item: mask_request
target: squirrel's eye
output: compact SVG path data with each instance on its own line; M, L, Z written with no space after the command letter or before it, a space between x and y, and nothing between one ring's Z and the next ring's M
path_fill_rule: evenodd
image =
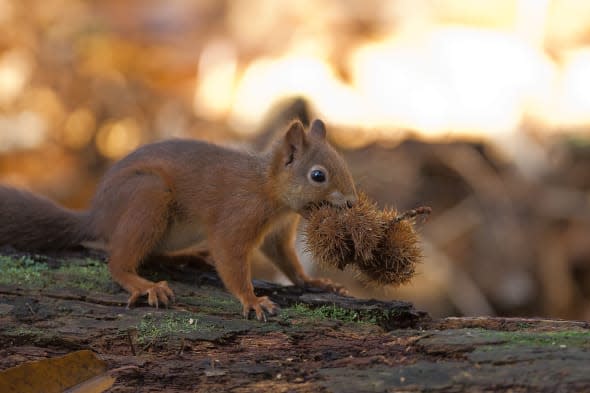
M310 178L312 181L320 183L325 181L326 180L326 176L324 172L320 170L316 169L310 172Z

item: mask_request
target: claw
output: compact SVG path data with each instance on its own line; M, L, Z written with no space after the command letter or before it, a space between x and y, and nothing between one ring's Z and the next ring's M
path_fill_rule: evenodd
M141 296L141 292L136 290L137 291L133 291L127 302L126 309L130 309L137 301L140 296Z
M156 308L159 308L160 304L166 306L175 299L173 291L169 287L166 281L161 281L146 288L133 290L129 299L128 298L127 306L128 310L133 304L135 304L139 297L146 295L148 296L148 304Z
M256 318L260 321L267 322L267 315L276 315L278 310L278 306L264 295L263 297L256 297L251 301L243 304L243 316L248 319L251 310L255 312Z
M328 279L306 279L304 285L309 288L317 288L329 292L333 292L339 295L345 296L349 296L349 291L343 286L339 284L335 283Z
M155 308L159 308L158 296L156 292L155 294L155 288L151 287L153 288L151 288L147 290L148 302L149 305L155 307Z

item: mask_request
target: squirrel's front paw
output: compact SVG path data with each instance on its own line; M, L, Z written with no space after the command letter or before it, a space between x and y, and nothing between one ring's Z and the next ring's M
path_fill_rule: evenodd
M174 293L169 287L166 281L161 281L145 288L133 290L129 299L127 303L127 308L135 304L139 297L146 295L148 296L148 305L158 308L160 304L167 306L170 301L174 301Z
M335 283L328 279L315 279L307 278L304 282L304 286L310 288L315 288L320 289L324 291L331 292L344 296L348 296L349 294L348 290L340 284Z
M275 315L278 311L278 306L267 297L263 296L264 297L255 297L249 301L243 302L243 314L245 318L249 318L250 311L254 310L257 320L266 322L266 314Z

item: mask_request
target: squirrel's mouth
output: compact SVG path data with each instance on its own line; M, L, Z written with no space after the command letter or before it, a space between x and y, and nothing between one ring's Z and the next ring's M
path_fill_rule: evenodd
M330 202L331 201L323 200L325 201L315 202L311 202L305 205L300 209L298 213L305 219L309 219L313 212L319 209L324 207L337 208L342 208L338 206Z

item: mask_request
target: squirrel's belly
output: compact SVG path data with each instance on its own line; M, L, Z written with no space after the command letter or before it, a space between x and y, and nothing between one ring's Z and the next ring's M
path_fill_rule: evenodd
M205 232L202 227L198 222L190 221L182 222L173 223L168 229L166 235L165 235L157 248L157 251L163 253L169 253L185 249L203 242L206 238Z

